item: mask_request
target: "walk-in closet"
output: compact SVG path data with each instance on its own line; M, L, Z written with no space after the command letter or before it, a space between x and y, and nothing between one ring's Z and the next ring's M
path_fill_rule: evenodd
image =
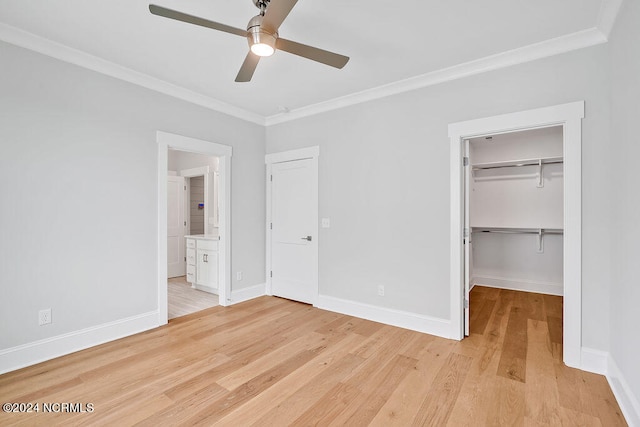
M466 274L467 293L475 286L513 290L560 296L563 294L563 195L564 180L563 173L563 126L555 126L479 137L465 141L465 151L469 167L465 168L465 233L467 240ZM465 333L469 335L469 326L474 320L473 316L466 321ZM473 292L467 294L472 300Z

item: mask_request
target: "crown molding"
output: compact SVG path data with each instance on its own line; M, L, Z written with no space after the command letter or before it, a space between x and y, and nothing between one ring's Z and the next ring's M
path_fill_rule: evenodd
M591 28L556 38L533 44L457 65L377 87L319 103L291 110L290 112L273 115L266 118L266 126L273 125L333 110L394 95L462 78L556 55L583 48L605 43L608 39L598 28Z
M222 113L250 122L265 126L265 118L261 115L249 111L198 93L185 88L148 75L122 66L90 54L47 39L26 31L5 24L0 22L0 40L24 48L88 69L131 83Z
M596 26L604 35L608 39L614 26L622 4L624 0L602 0L601 6L599 12Z
M598 19L598 27L588 29L457 65L362 91L266 117L250 111L131 69L0 22L0 40L24 48L125 81L243 120L263 126L269 126L294 120L434 85L556 55L583 48L605 43L613 26L623 0L603 0Z

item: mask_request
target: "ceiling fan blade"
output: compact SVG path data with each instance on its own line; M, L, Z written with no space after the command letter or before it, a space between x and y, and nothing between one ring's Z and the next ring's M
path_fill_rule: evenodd
M340 69L344 67L350 58L346 56L341 55L321 49L295 42L286 39L278 38L276 42L276 46L278 50L281 50L319 62Z
M264 28L276 32L297 2L299 0L271 0L268 5L261 25Z
M246 37L247 32L244 30L194 16L170 9L151 4L149 5L149 9L152 14L180 21L192 24L217 30L241 36Z
M249 51L239 71L235 80L237 82L249 82L251 79L258 64L260 57L256 55Z

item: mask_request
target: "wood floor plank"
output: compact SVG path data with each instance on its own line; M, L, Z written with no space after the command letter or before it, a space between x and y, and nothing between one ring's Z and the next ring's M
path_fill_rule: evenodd
M349 372L362 363L363 359L348 353L349 348L362 340L361 336L354 334L347 334L335 345L308 362L303 368L288 376L261 394L258 399L255 399L239 408L220 420L221 423L231 425L254 425L258 426L284 424L290 423L305 409L312 405L318 395L325 393ZM274 408L265 414L263 410L266 406Z
M525 385L524 383L500 376L498 376L495 382L494 393L494 398L491 402L491 407L488 412L488 417L484 423L486 425L505 426L520 425L524 425L525 407Z
M521 308L524 312L527 318L535 320L546 320L546 313L544 305L544 299L542 294L527 292L518 292L514 301L514 306Z
M170 420L173 425L185 424L188 419L192 417L194 413L202 411L209 405L210 401L223 398L229 391L217 384L212 384L197 391L177 401L172 400L172 404L152 413L147 417L139 421L139 426L157 426Z
M430 342L417 353L412 354L418 361L415 368L398 386L395 392L390 396L371 422L371 426L406 426L411 424L426 395L433 386L434 380L447 360L455 343L448 341L435 340Z
M543 300L545 312L548 317L562 318L563 314L563 302L562 297L559 297L551 295L542 295Z
M418 358L426 353L429 346L437 339L434 336L426 334L412 334L409 339L402 347L398 349L398 353L412 358Z
M603 425L600 419L584 413L578 412L561 406L558 408L560 416L560 425L568 427L577 427L588 426L599 427L603 426Z
M494 309L496 304L496 300L489 299L483 298L477 309L472 309L472 313L474 310L477 314L474 313L474 317L470 323L470 334L484 334L486 328L489 320Z
M625 422L621 411L609 386L606 378L601 375L580 371L579 374L585 387L583 391L584 399L587 405L592 411L591 413L599 418L603 425L620 425Z
M356 386L339 382L323 395L318 397L315 403L307 409L289 425L293 426L305 426L328 425L348 407L351 403L361 392Z
M202 387L215 383L217 379L225 376L261 357L267 352L286 344L289 340L285 337L279 336L274 336L272 340L264 339L253 347L247 348L242 352L236 354L232 357L228 356L228 361L219 365L213 365L206 371L201 373L196 376L186 379L182 382L178 381L170 388L165 391L168 396L175 400L180 399L198 390Z
M562 319L557 317L547 316L546 320L552 352L556 361L560 363L562 362L562 348L563 342Z
M487 420L496 394L496 390L495 379L501 354L499 350L485 351L481 345L478 351L479 357L474 357L464 383L447 424L451 426L482 425L481 420Z
M530 420L543 425L561 425L561 416L559 410L559 394L555 377L554 359L549 338L547 322L538 321L529 319L528 324L527 368L527 386L525 390L525 416Z
M295 354L269 370L264 372L221 397L208 404L205 408L194 415L187 420L187 424L197 424L210 425L214 423L237 407L248 401L262 392L316 356L318 352L322 351L325 347L320 346L313 349L305 350Z
M352 402L351 407L344 411L338 416L331 421L330 425L339 426L365 426L369 424L404 377L414 370L417 364L417 360L400 354L397 354L386 364L379 367L371 376L366 386L359 387L361 392Z
M522 382L526 381L527 331L527 317L522 308L514 306L511 310L503 343L501 358L497 374L506 378Z
M0 376L0 399L4 402L36 401L93 403L94 413L0 414L0 425L63 425L67 426L156 425L219 425L223 426L344 425L404 426L409 425L591 425L622 426L626 424L605 377L566 367L561 362L562 324L562 298L475 286L472 292L480 303L472 319L480 324L470 338L457 342L323 310L287 300L265 296L229 307L215 307L172 320L168 325Z
M285 346L280 347L237 369L216 381L216 383L229 390L233 390L264 372L271 369L280 363L289 354L298 352L316 347L322 343L325 339L323 335L315 333L311 333L297 338L291 341Z
M291 425L303 422L304 414L315 414L310 408L317 403L318 397L330 394L329 391L335 389L339 384L338 379L362 363L362 359L351 354L347 354L336 364L332 370L325 371L322 375L315 377L313 381L298 389L279 405L275 407L255 421L252 426L256 427L268 425Z
M450 353L444 365L439 371L435 379L432 387L425 397L412 422L412 426L435 425L446 425L464 382L467 373L472 360L471 358L454 353Z
M493 359L494 355L501 349L503 344L511 310L513 302L513 292L496 289L491 289L496 292L493 294L497 302L485 329L483 336L483 343L478 347L481 352L481 361L479 367L481 371L487 368ZM475 286L474 291L483 288Z

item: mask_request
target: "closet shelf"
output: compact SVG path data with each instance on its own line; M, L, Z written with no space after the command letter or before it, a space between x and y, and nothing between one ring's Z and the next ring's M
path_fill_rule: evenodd
M511 234L537 234L535 235L544 234L563 234L563 229L551 228L527 228L505 227L472 227L472 232L494 233Z
M552 234L559 235L563 235L563 229L535 228L515 228L479 227L471 227L471 233L486 233L509 234L529 234L537 236L537 253L544 253L544 236Z
M473 170L478 170L491 169L512 167L533 166L538 166L546 164L554 164L563 163L563 157L542 157L540 158L526 159L522 159L503 161L483 163L478 163L472 164Z
M507 228L489 227L471 227L471 233L486 233L509 234L529 234L537 236L537 253L544 253L544 243L543 236L552 234L559 235L563 234L563 229L537 228L519 228L511 227Z

